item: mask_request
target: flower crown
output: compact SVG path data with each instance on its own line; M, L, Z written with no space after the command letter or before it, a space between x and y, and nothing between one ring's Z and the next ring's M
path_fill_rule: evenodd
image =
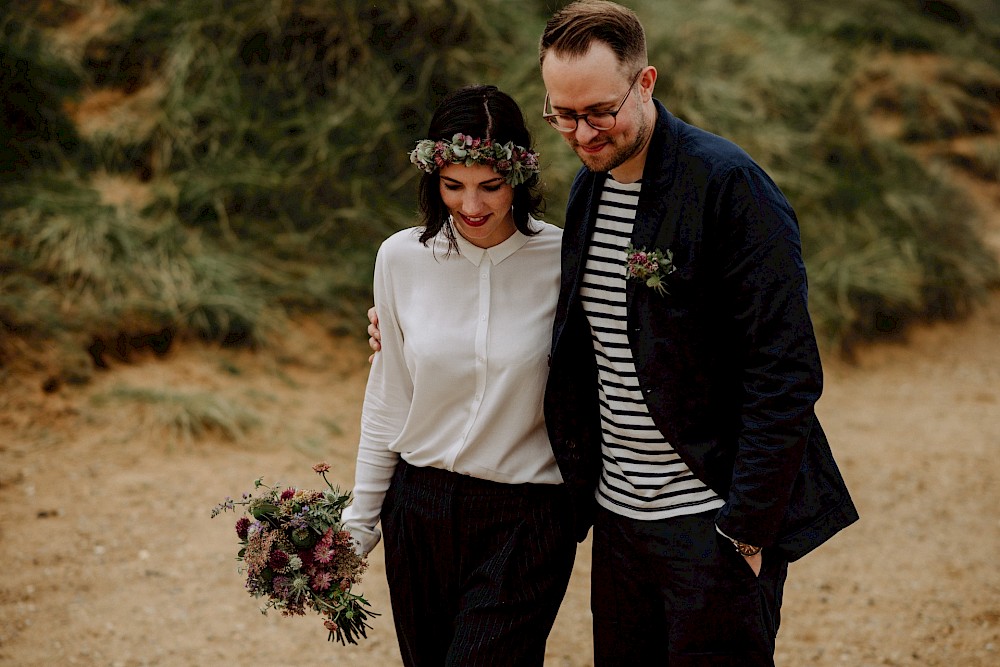
M415 148L409 153L410 161L426 173L433 173L447 164L462 164L466 166L481 164L490 166L512 186L523 184L540 171L538 163L538 153L510 142L501 145L488 139L484 140L458 133L452 137L450 142L442 140L436 141L428 139L418 141Z

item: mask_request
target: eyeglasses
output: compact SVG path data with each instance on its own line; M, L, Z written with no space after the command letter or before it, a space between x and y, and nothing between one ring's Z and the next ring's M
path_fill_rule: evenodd
M563 133L570 133L575 132L578 126L578 122L582 119L592 128L599 131L611 130L616 124L616 118L627 100L639 76L645 68L641 68L633 78L626 93L618 107L613 111L603 111L578 114L566 113L552 113L548 92L545 97L542 117L554 128Z

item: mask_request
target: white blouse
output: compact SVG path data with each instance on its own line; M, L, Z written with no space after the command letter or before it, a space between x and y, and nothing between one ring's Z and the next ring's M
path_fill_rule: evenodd
M532 228L542 230L534 237L517 232L495 247L481 249L457 235L458 251L448 251L448 243L440 234L425 247L418 239L420 228L403 229L383 242L377 254L374 276L374 298L383 340L370 371L362 413L353 502L344 514L344 525L367 554L382 536L375 526L399 456L413 466L429 466L496 482L556 484L562 482L548 439L543 418L543 399L554 312L559 289L561 229L532 219Z

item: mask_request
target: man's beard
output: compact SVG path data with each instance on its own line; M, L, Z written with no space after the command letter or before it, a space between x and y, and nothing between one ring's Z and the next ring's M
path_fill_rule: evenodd
M647 141L649 134L649 124L645 116L637 113L636 133L632 141L622 147L610 141L601 155L594 156L583 153L579 143L574 140L571 145L580 160L592 172L610 172L626 162L640 151ZM602 135L598 135L594 140L603 139Z

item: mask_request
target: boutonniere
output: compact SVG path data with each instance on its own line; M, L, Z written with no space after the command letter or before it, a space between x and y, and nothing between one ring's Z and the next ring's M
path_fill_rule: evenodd
M626 267L627 279L634 279L642 281L649 287L653 289L662 296L667 293L664 281L667 276L677 270L673 263L673 253L669 249L662 253L658 248L648 252L644 249L636 249L630 242L627 248Z

